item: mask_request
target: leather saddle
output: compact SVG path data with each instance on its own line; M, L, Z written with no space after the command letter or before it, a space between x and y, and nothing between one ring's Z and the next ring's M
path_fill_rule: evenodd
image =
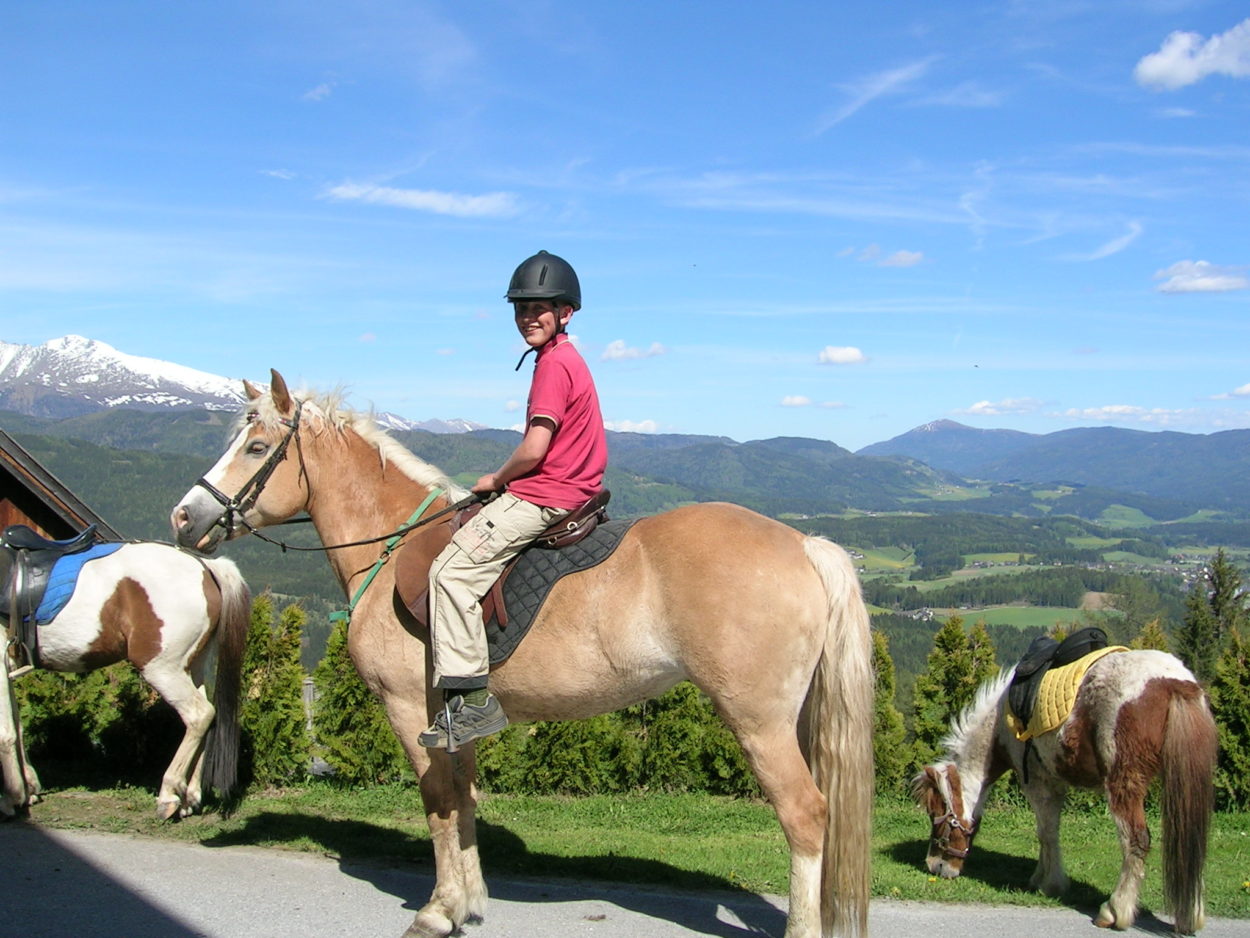
M1028 725L1035 709L1039 690L1043 677L1051 668L1064 666L1108 645L1107 634L1099 627L1088 627L1077 631L1068 636L1061 642L1044 635L1034 639L1016 667L1008 693L1008 701L1011 711L1024 727Z
M63 540L52 540L44 537L26 525L10 525L0 535L0 617L8 621L11 638L23 649L27 663L34 664L37 659L37 611L43 601L54 567L62 557L86 551L95 543L97 526L93 524L74 537Z
M551 587L563 575L591 567L609 556L633 522L608 522L606 510L611 494L605 489L550 527L507 565L481 603L493 664L506 659L524 635ZM428 576L431 563L460 528L481 509L480 503L458 512L425 537L408 541L396 555L396 590L401 601L422 627L429 629Z

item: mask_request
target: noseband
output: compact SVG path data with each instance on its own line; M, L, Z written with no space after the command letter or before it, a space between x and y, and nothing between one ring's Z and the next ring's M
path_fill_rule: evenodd
M248 530L253 530L243 517L257 502L265 485L279 464L285 458L290 443L294 438L299 449L298 433L303 401L297 401L292 419L280 418L279 422L288 428L286 433L254 475L244 484L235 496L229 497L201 476L194 485L204 488L223 508L223 512L210 527L223 527L227 538L234 532L236 517ZM258 419L258 414L252 413L247 416L248 422ZM301 453L301 470L303 462Z
M943 859L965 859L970 852L973 839L979 826L975 820L968 827L957 817L953 811L948 811L945 815L933 821L932 838L934 844L938 849ZM956 831L964 833L966 837L966 847L962 849L952 848L950 844L950 838Z

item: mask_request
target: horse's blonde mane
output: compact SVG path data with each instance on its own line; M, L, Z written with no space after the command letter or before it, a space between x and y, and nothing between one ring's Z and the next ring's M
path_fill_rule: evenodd
M949 732L940 743L947 756L956 756L966 749L970 739L976 731L988 725L992 727L997 719L996 711L1014 672L1014 668L1007 668L983 682L976 692L973 699L955 718Z
M415 482L427 488L442 487L454 501L467 496L467 491L449 478L443 471L419 458L387 433L376 421L373 412L360 412L345 406L342 388L337 388L329 392L319 393L303 389L292 393L292 398L302 404L301 416L315 433L330 431L340 435L349 428L375 448L383 465L391 464ZM240 427L250 419L257 419L268 429L276 429L281 426L281 417L270 395L264 394L248 403L238 422Z

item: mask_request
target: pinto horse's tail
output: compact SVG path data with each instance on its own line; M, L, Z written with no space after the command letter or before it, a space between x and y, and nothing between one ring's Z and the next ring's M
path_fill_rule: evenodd
M869 904L872 811L874 774L872 740L874 705L874 680L871 658L870 618L862 597L860 582L849 556L838 546L823 538L809 537L804 541L805 552L820 576L827 596L827 630L823 650L808 696L808 758L813 776L828 805L823 854L821 901L822 932L826 935L836 933L850 937L866 935Z
M224 796L229 796L237 781L240 738L240 706L243 657L250 624L251 600L249 588L233 562L226 558L204 559L221 592L221 606L215 633L217 656L213 703L216 714L208 739L204 756L206 782Z
M1213 778L1217 754L1218 733L1203 690L1198 684L1178 683L1170 702L1162 754L1162 859L1165 903L1175 916L1177 933L1192 934L1204 925L1203 876L1214 797Z

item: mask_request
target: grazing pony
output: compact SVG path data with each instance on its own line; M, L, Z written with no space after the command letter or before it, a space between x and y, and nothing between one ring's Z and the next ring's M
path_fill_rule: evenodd
M1119 837L1123 860L1118 884L1093 921L1101 927L1128 928L1135 921L1139 889L1151 840L1145 814L1146 791L1156 774L1162 779L1162 847L1165 902L1175 916L1177 932L1192 933L1204 925L1203 874L1212 809L1217 731L1202 687L1177 658L1154 649L1108 653L1090 666L1078 688L1072 710L1057 729L1033 738L1027 748L1007 724L1007 696L1014 668L985 683L957 720L944 743L947 758L926 768L913 779L913 794L931 817L932 831L926 863L931 874L957 878L969 853L991 784L1009 769L1015 770L1035 815L1040 846L1039 861L1028 885L1054 897L1069 886L1060 853L1059 832L1060 811L1069 786L1104 788Z
M187 816L200 808L206 741L209 749L208 783L224 793L235 786L239 737L238 710L243 653L250 620L250 593L232 560L205 560L164 543L128 543L83 564L71 597L53 619L38 626L37 666L54 671L83 673L123 660L131 661L148 683L180 714L186 733L163 777L157 800L157 816L162 819ZM40 783L25 754L7 653L0 665L0 770L4 774L0 811L10 816L38 800ZM202 684L207 657L214 645L217 653L214 699L210 704Z
M659 695L686 678L705 691L740 743L785 832L791 855L787 938L864 934L866 927L871 843L873 682L868 615L854 567L842 548L736 506L703 503L634 522L610 557L555 584L525 640L490 674L490 687L515 721L580 719ZM435 515L461 495L441 473L417 458L362 416L339 410L335 401L291 394L276 371L267 394L245 383L250 403L235 441L171 514L179 544L210 551L222 540L308 512L351 606L348 649L363 680L383 701L391 725L417 772L437 862L435 891L405 934L410 938L448 935L485 912L487 893L479 860L474 821L476 794L472 745L452 753L420 747L418 738L442 704L442 693L431 690L428 636L395 593L395 567L381 543L424 517ZM431 524L406 531L404 551L448 537L445 525Z

